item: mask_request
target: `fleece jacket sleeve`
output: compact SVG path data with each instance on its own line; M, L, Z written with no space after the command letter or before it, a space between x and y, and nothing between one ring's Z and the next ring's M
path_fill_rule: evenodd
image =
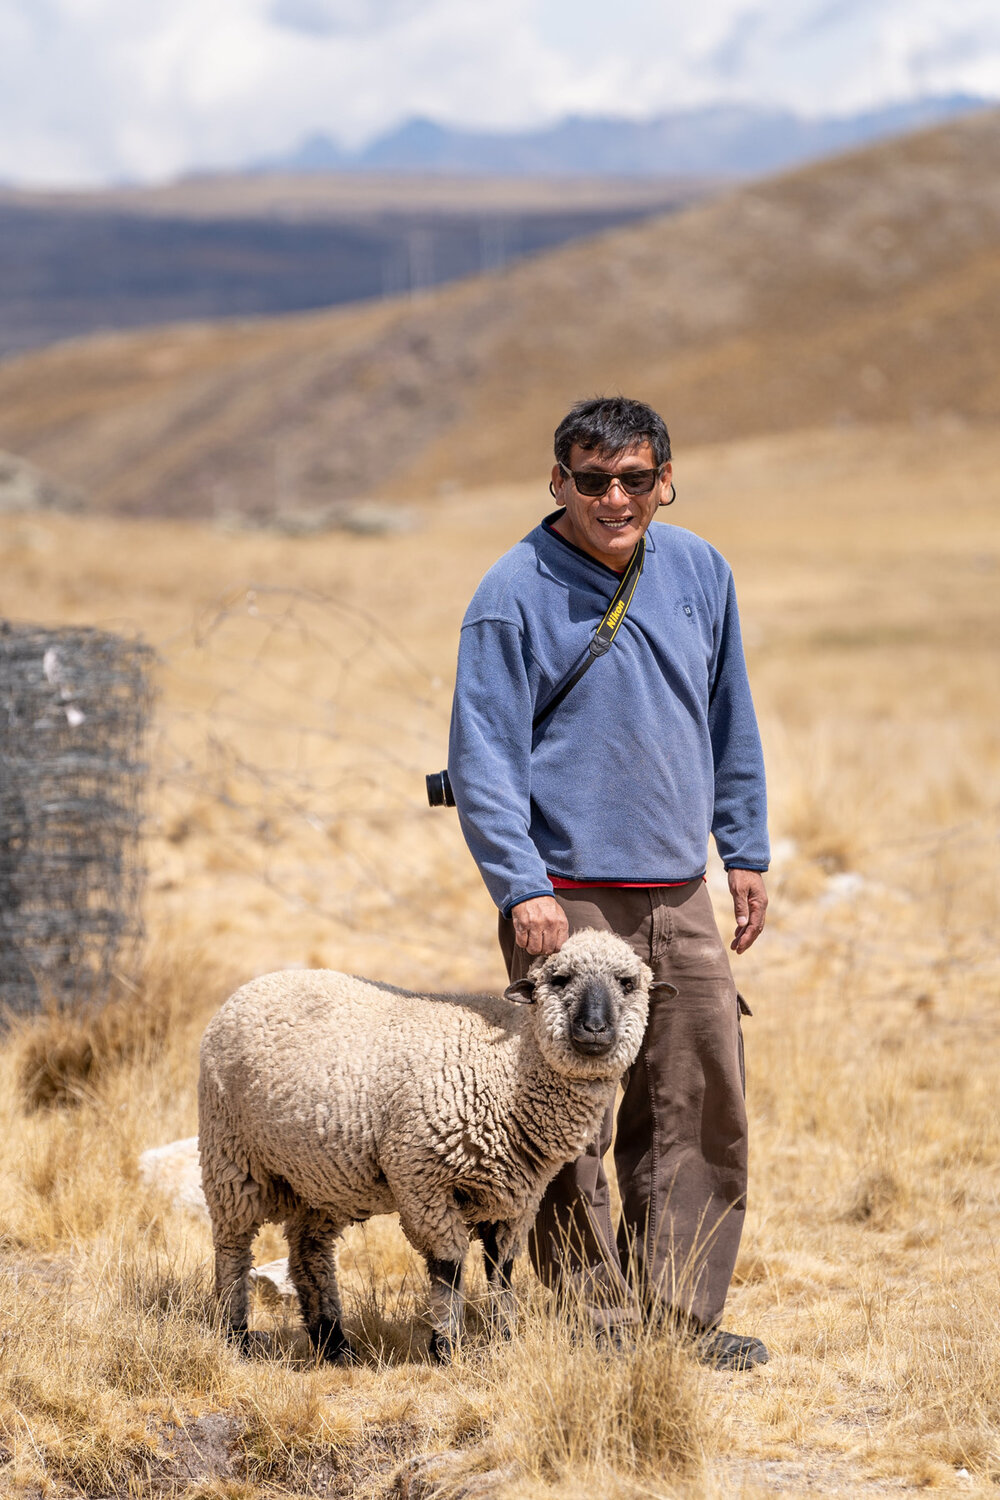
M506 916L513 906L533 896L551 894L553 888L538 852L529 836L530 816L532 699L519 626L509 621L482 618L462 626L449 746L449 772L462 829L471 852L493 900Z
M725 606L720 624L714 674L708 709L708 725L712 743L715 773L715 794L712 830L724 867L767 871L770 855L767 827L766 785L762 749L746 670L734 584L729 573Z

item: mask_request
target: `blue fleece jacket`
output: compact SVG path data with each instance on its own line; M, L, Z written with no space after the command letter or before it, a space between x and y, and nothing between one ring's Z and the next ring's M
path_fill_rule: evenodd
M645 564L626 617L608 653L599 659L533 736L531 722L569 671L579 664L619 582L618 575L550 530L557 511L502 557L485 575L466 613L461 632L449 751L449 772L464 835L491 895L504 914L523 899L553 891L549 874L577 881L670 883L698 877L705 871L710 831L726 866L766 871L769 862L763 758L746 672L732 574L726 561L704 539L673 525L653 523L646 533Z

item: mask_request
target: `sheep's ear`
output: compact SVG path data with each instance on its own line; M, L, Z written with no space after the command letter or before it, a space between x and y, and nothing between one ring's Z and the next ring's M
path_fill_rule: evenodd
M525 977L510 984L504 992L504 998L516 1004L531 1004L535 1003L534 991L535 987L535 980L530 977Z
M656 980L649 986L649 995L651 999L656 998L670 999L676 996L679 992L677 987L666 981L660 980Z

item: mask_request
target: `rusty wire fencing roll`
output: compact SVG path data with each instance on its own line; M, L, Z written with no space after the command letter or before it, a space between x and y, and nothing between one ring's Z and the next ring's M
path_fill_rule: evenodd
M145 749L152 704L150 670L155 654L142 642L89 628L48 629L2 622L0 626L0 1009L28 1013L50 1002L71 1010L100 1006L114 982L134 964L142 934L141 897L143 870L140 841L146 772Z

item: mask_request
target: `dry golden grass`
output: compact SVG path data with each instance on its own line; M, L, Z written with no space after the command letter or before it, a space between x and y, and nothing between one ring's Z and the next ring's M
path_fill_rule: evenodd
M509 1347L486 1340L477 1262L467 1339L453 1368L427 1365L423 1272L388 1219L348 1235L339 1257L358 1363L342 1371L314 1369L295 1315L258 1305L273 1356L244 1364L219 1339L207 1290L208 1230L137 1179L139 1151L194 1132L196 1044L206 1018L237 979L276 964L316 961L405 982L494 985L501 979L490 914L451 817L422 810L419 772L442 763L457 618L480 572L545 506L540 487L454 497L409 538L283 540L96 520L3 520L5 613L17 618L133 622L162 648L162 687L148 913L154 943L140 996L83 1025L55 1017L12 1029L0 1051L0 1494L156 1494L239 1500L275 1493L380 1496L403 1466L398 1491L570 1497L994 1493L1000 1477L1000 1131L993 1055L1000 1014L997 855L1000 761L996 712L999 440L969 435L933 450L909 428L754 441L680 456L677 516L719 544L735 565L771 776L776 850L769 931L738 970L755 1015L746 1025L753 1155L750 1213L726 1324L766 1338L772 1363L744 1378L702 1371L665 1337L646 1334L624 1354L603 1354L552 1317L522 1267L523 1325ZM278 1231L263 1231L258 1260L282 1253Z

